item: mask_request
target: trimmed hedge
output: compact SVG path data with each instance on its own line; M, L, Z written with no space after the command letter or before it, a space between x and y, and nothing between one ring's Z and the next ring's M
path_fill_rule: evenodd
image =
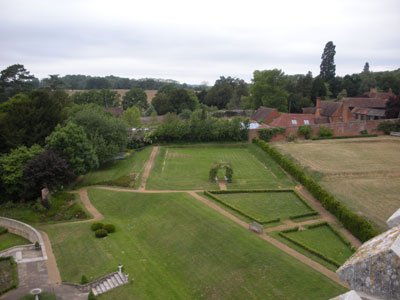
M108 232L104 229L99 229L95 231L95 237L98 238L102 238L107 236L108 234Z
M111 224L105 224L103 228L105 230L109 233L114 233L115 231L115 225Z
M267 220L262 221L257 218L250 215L244 212L240 209L228 203L217 197L210 192L208 191L204 191L204 194L208 196L226 206L233 210L250 219L260 224L266 224L270 223L279 222L280 220L280 218L278 218Z
M283 189L244 189L226 190L213 190L207 191L213 194L222 194L241 193L256 193L275 192L291 192L295 190L289 188L285 188Z
M346 245L354 252L356 248L352 246L349 240L335 227L329 223L325 221L321 222L315 223L314 224L306 225L304 226L308 229L310 229L322 226L328 226L333 233Z
M298 226L291 228L280 231L283 233L296 232L297 232L299 228L299 226Z
M283 155L277 150L258 138L254 138L252 142L257 145L273 158L280 166L290 174L308 190L327 210L337 217L337 218L343 225L347 229L356 237L361 241L364 242L376 236L378 233L366 219L358 215L350 210L345 206L334 198L329 192L324 189L315 181L304 173L304 171L289 159Z
M320 140L337 139L343 139L356 138L373 137L378 137L378 134L358 134L360 135L355 135L349 136L351 135L337 136L330 136L326 137L312 136L311 139L314 140Z
M8 256L6 257L0 257L0 261L9 260L12 268L12 284L2 290L0 290L0 295L1 295L15 288L17 288L18 284L18 274L17 265L13 257L12 256Z
M91 229L92 231L96 231L103 228L104 226L104 224L99 222L96 222L91 225Z
M290 219L296 219L306 217L318 215L318 212L316 211L312 211L312 212L300 214L299 215L289 216Z
M338 268L342 265L340 264L334 260L315 250L292 238L288 236L284 233L283 232L279 232L279 235L284 238L300 247L313 254L331 264Z

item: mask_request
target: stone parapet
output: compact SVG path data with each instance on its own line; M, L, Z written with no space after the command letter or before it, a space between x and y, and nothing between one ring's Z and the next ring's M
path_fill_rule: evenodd
M10 233L15 233L13 234L19 235L27 239L33 243L34 245L37 241L40 245L44 260L48 258L46 253L44 241L41 235L36 229L29 225L25 223L16 220L3 217L0 217L0 226L7 228Z

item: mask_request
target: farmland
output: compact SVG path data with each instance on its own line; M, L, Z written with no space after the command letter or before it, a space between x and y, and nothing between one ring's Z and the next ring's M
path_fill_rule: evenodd
M365 216L375 224L382 231L386 226L385 221L396 210L400 207L400 201L399 197L400 175L399 169L400 163L400 140L392 137L381 137L376 138L337 140L309 141L294 143L278 143L274 144L278 150L292 158L305 168L308 173L315 178L339 200L355 212Z

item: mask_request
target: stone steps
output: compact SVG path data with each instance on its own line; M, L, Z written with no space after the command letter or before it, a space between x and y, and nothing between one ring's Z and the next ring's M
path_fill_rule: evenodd
M100 282L95 285L97 286L92 287L92 291L95 296L99 295L117 287L125 284L128 283L128 279L125 276L125 275L119 272L115 272L106 277Z

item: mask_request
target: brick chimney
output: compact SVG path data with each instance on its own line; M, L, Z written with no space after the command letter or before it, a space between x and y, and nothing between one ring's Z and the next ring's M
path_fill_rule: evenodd
M317 98L316 101L315 117L316 118L320 118L321 114L320 116L321 99L319 98Z
M342 104L342 121L345 123L349 122L348 121L349 105L347 101L343 101Z

